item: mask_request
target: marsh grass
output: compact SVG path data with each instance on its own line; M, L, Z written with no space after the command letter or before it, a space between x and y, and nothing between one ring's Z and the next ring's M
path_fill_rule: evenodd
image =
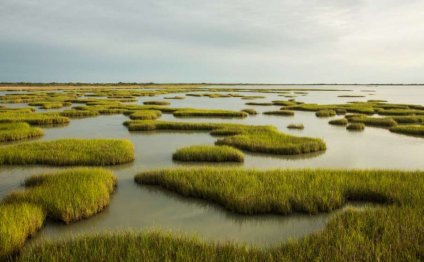
M239 118L243 118L248 116L248 113L240 111L223 110L217 109L185 109L181 110L177 110L172 113L176 117L220 117Z
M130 113L130 118L134 120L153 120L158 119L161 115L161 111L157 110L138 110L131 114Z
M347 125L346 129L350 131L363 131L365 128L365 124L361 123L352 123L348 125Z
M229 146L218 146L200 145L195 146L191 146L179 149L173 154L173 160L182 161L210 162L244 162L244 154L239 150Z
M19 140L28 139L42 136L44 135L44 131L40 128L34 127L32 127L28 124L24 122L19 122L15 123L0 123L0 142L18 141Z
M113 192L116 185L116 178L111 171L105 169L93 168L76 168L55 172L57 173L35 176L31 177L25 180L26 189L14 192L8 196L2 201L5 203L30 203L43 208L47 212L47 216L55 220L61 221L65 223L68 223L87 218L103 210L110 203L110 194Z
M359 170L315 169L281 169L261 171L252 169L222 168L200 167L202 168L179 168L145 171L135 176L135 181L140 184L157 185L185 196L200 198L215 202L232 211L245 214L271 213L282 214L289 214L295 212L311 213L326 212L340 208L348 201L365 201L394 204L400 206L419 206L424 200L420 191L424 189L424 173L420 171Z
M370 117L362 115L357 115L359 116L354 116L348 117L349 122L354 123L362 123L368 126L387 127L391 127L397 125L397 123L393 118L389 117Z
M250 115L257 115L258 113L255 109L251 109L250 108L246 109L243 109L240 111L245 112Z
M23 202L21 203L9 203L11 204L0 203L0 260L7 260L7 257L16 253L23 247L26 240L29 237L39 230L43 225L46 215L45 211L39 206Z
M170 105L171 103L167 101L144 101L143 104L146 105L156 105L163 106Z
M391 132L408 135L419 136L424 136L424 125L396 125L398 126L391 127L390 130Z
M119 139L63 139L59 140L44 141L19 144L0 147L0 165L33 165L37 164L46 165L66 166L73 165L88 165L96 166L121 164L130 162L134 160L134 149L133 145L129 140Z
M261 153L287 155L292 155L310 153L322 151L326 149L326 145L321 139L305 137L299 137L281 133L274 126L252 126L235 124L213 123L198 123L182 122L160 121L136 121L126 121L123 125L127 126L129 131L176 130L187 130L209 131L211 135L218 136L225 136L216 141L216 145L225 145L232 146L245 151Z
M320 110L316 112L316 116L321 118L326 117L331 117L336 115L337 114L335 110L330 110L324 109L326 110Z
M330 125L345 126L348 124L348 120L345 118L341 118L339 119L334 119L329 121L329 123Z
M302 130L304 129L304 125L302 124L298 124L292 123L294 124L290 124L286 127L289 129L297 129Z
M98 116L100 114L98 111L90 110L79 110L72 109L68 110L65 110L61 112L60 113L61 116L72 118L81 118Z
M0 123L24 122L34 125L46 126L53 125L61 125L69 123L69 118L61 116L57 113L32 113L12 112L0 112Z
M268 102L248 102L246 103L245 104L245 105L258 106L272 106L275 104Z
M262 113L266 115L270 115L287 116L294 116L294 111L286 110L278 110L274 111L267 111Z
M164 99L170 99L181 100L186 98L183 96L173 96L169 97L164 97Z

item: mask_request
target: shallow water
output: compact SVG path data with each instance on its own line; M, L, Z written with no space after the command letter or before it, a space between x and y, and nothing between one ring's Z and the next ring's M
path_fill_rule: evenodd
M49 222L34 240L62 237L87 232L100 232L114 230L133 229L137 230L157 228L197 235L202 238L216 240L230 240L265 245L300 237L323 229L333 214L280 216L272 215L250 216L234 214L206 201L184 198L158 188L138 185L133 182L134 175L143 170L168 167L190 165L172 161L172 153L177 149L188 145L205 144L212 144L217 140L206 132L129 132L122 124L128 117L121 115L114 115L72 120L67 127L45 128L45 136L39 140L49 140L63 138L128 138L134 143L136 151L136 159L133 163L111 168L118 177L118 190L113 196L110 206L104 212L89 219L65 226L65 225ZM317 118L313 112L296 112L294 117L259 115L240 119L200 118L176 118L169 114L164 114L160 119L174 121L239 123L255 125L273 125L283 132L301 136L320 137L327 143L327 150L321 153L299 156L274 156L246 153L245 164L224 164L230 166L240 166L256 168L311 168L315 167L354 168L423 169L424 139L391 133L387 129L367 127L363 132L349 132L343 127L332 126L327 123L331 118ZM353 91L311 91L306 95L298 95L297 101L320 103L344 103L348 101L365 101L369 99L384 99L390 102L421 104L424 100L424 87L360 86L318 86L315 88L327 88L348 89ZM248 95L263 95L266 99L245 100L238 98L187 97L183 100L168 100L173 107L214 108L239 110L245 108L254 108L258 111L277 110L279 106L245 106L246 102L262 102L288 99L275 94L253 93L242 93ZM22 181L28 176L54 171L56 167L0 167L0 198L19 188ZM305 130L290 130L285 127L292 123L304 123ZM155 97L141 97L138 102L157 100L174 94ZM366 98L341 98L337 95L366 95ZM311 86L284 86L281 88L311 88ZM249 88L277 88L275 87L253 86ZM364 92L360 90L374 90Z

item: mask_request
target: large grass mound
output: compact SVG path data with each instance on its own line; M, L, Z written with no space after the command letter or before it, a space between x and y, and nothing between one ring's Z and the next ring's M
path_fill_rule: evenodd
M129 140L115 139L60 139L62 140L44 141L27 143L0 147L0 165L22 165L37 164L63 166L74 165L86 165L95 166L123 164L134 160L134 149L133 145Z
M26 122L33 125L61 125L69 123L69 118L60 115L56 113L32 113L26 112L28 113L16 112L11 111L9 112L0 112L0 123L22 122Z
M44 132L41 128L33 127L26 123L21 123L17 122L19 123L0 123L0 142L16 141L26 139L43 136Z
M128 121L124 123L130 131L166 130L189 130L210 131L210 135L221 136L226 136L217 140L215 144L232 146L245 151L262 153L286 155L292 155L316 152L325 150L327 145L320 139L305 137L299 137L286 134L279 132L275 127L269 126L253 126L232 124L212 123L196 123L182 122L160 121Z
M372 201L382 203L391 203L401 206L424 203L424 172L369 170L314 170L310 169L294 170L271 170L265 171L229 168L175 168L142 172L134 178L137 183L158 185L190 197L198 197L216 202L233 211L246 214L265 213L272 213L287 214L295 212L303 212L310 213L325 212L337 209L350 200Z
M110 203L110 195L114 190L116 183L116 178L111 171L103 169L93 168L76 168L57 172L53 174L49 174L31 177L25 181L26 189L12 193L5 198L0 205L0 259L19 251L23 246L27 238L41 228L47 215L53 219L68 223L92 216L105 208Z

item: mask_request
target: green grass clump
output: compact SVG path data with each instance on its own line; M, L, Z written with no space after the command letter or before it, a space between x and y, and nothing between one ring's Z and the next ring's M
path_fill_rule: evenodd
M0 112L0 123L22 122L26 122L32 125L61 125L69 123L69 118L61 116L56 113L31 113L9 112Z
M348 118L349 122L354 123L362 123L368 126L391 127L397 125L397 123L393 118L389 117L370 117L362 115L357 115L359 116L352 116Z
M2 203L0 205L0 260L7 260L7 257L16 253L24 246L25 241L42 227L46 216L45 211L39 206L23 202L21 203L12 203L8 204Z
M173 160L184 161L189 161L212 162L244 162L244 154L239 150L229 146L216 146L200 145L198 146L191 146L179 149L173 154Z
M388 109L384 110L378 110L378 114L381 115L397 115L401 116L406 115L424 115L424 110L406 109Z
M331 117L336 115L337 114L335 110L320 110L316 112L316 116L319 117Z
M176 168L146 171L135 176L135 181L140 184L157 185L185 196L205 199L218 203L227 209L238 213L249 214L271 213L282 214L289 214L295 212L315 213L332 211L341 207L348 201L367 201L381 203L389 203L399 206L418 206L424 203L422 192L424 188L424 171L355 170L319 169L281 169L260 171L254 169L222 168L201 167L203 168Z
M91 165L95 166L108 165L116 165L130 162L134 160L134 147L130 141L121 139L60 139L62 140L45 141L26 143L0 147L0 165L28 165L35 164L63 166L76 165Z
M113 192L116 185L116 178L111 171L105 169L93 168L75 168L56 172L53 174L49 174L30 177L25 182L26 189L21 191L14 192L5 198L3 202L8 203L30 203L43 208L47 212L47 216L53 219L68 223L87 218L102 211L110 202L110 194Z
M424 124L424 116L389 116L392 118L399 124Z
M276 111L269 111L263 112L263 114L270 115L288 116L294 116L294 111L286 110L278 110Z
M256 110L254 109L253 109L247 108L249 109L244 109L240 111L245 112L250 115L257 115L258 114Z
M167 101L144 101L143 104L146 105L160 105L158 106L170 105L171 103Z
M342 126L346 126L348 124L348 120L345 118L342 118L338 119L334 119L329 121L329 124L334 125Z
M274 126L253 126L233 124L213 123L198 123L182 122L160 121L139 121L128 121L123 124L128 127L129 131L169 130L187 130L210 131L210 135L221 136L226 136L215 141L217 145L226 145L235 147L239 149L251 152L286 155L292 155L309 153L322 151L326 149L325 143L320 139L305 137L299 137L281 133Z
M60 113L61 116L72 118L78 118L91 117L98 116L99 114L99 112L94 110L79 110L71 109L69 110L65 110L61 112Z
M302 124L290 124L286 127L289 129L297 129L301 130L304 129L304 125Z
M354 131L361 131L365 129L365 125L362 123L353 123L349 124L346 128L347 130Z
M340 95L337 97L346 98L361 98L366 96L363 95Z
M246 105L261 106L272 106L275 104L268 102L248 102L244 104L246 104Z
M223 117L238 118L242 118L248 116L247 112L237 111L226 110L212 109L184 109L180 110L177 110L172 113L176 117Z
M154 120L160 117L161 115L161 111L157 110L138 110L131 114L130 113L130 118L136 120Z
M36 127L32 127L28 124L24 122L18 122L16 123L0 123L0 142L5 142L21 140L26 139L43 136L45 132L41 129Z
M409 135L420 136L424 136L424 125L396 125L398 126L391 127L390 130L391 132Z

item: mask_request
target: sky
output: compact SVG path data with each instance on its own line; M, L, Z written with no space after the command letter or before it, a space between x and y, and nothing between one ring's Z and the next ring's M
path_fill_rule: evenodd
M152 82L277 83L424 83L424 0L262 0L119 0L0 0L0 82Z

